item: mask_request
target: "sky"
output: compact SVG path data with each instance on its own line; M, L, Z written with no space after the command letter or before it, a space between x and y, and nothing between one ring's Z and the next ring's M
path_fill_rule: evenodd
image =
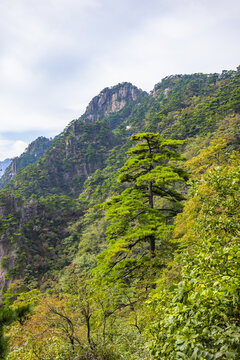
M119 1L107 0L0 0L0 161L21 154L29 143L39 136L53 137L63 131L70 121L81 116L90 100L104 88L126 81L130 82L146 91L152 90L155 84L168 75L202 72L213 73L225 70L235 70L240 63L240 0L123 0Z

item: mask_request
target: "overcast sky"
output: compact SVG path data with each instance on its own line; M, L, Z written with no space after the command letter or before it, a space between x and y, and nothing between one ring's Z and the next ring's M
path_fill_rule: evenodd
M0 0L0 160L20 154L31 141L42 135L49 137L59 134L69 122L82 114L90 100L104 88L125 81L130 82L148 92L165 76L173 74L201 72L207 73L235 69L240 63L240 0L123 0L119 1L107 0Z

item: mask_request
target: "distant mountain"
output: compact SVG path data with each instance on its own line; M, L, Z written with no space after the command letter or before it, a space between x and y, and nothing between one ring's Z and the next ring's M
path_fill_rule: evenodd
M5 161L0 161L0 178L2 177L6 169L10 164L12 160L13 159L6 158L8 159L3 160Z
M14 159L8 159L4 161L8 160L6 168L5 166L5 171L0 180L0 189L2 189L10 180L16 176L17 171L22 169L26 167L26 166L35 162L42 156L43 156L46 151L50 146L52 141L45 137L41 136L34 140L19 157L15 157Z

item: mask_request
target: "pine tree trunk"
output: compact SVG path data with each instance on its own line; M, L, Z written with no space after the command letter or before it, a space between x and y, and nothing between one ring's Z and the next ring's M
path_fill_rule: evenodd
M155 255L155 239L154 235L150 235L149 237L149 241L150 247L151 257L154 257ZM149 191L149 208L153 208L154 204L153 203L153 195L152 186L152 182L149 182L148 193Z

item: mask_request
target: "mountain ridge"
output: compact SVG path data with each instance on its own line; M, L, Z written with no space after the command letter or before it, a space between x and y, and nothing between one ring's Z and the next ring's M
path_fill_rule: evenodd
M42 246L51 247L48 237L48 233L64 234L68 239L68 224L72 222L77 224L75 206L80 220L80 230L83 226L81 214L86 212L95 204L102 201L108 197L119 193L122 189L116 181L117 169L122 166L126 158L125 152L130 146L129 138L131 134L144 131L159 132L162 137L189 139L188 154L192 153L193 144L201 139L203 144L207 144L213 136L222 136L227 137L230 149L239 147L239 137L237 131L240 122L238 93L240 88L240 73L236 72L223 77L212 74L198 74L167 77L155 86L154 92L129 102L117 112L111 113L99 120L86 120L83 116L76 120L72 121L64 131L52 141L51 145L42 157L16 174L16 176L0 193L2 205L2 214L1 223L3 227L0 242L4 244L5 254L10 260L5 263L7 280L7 284L2 283L3 288L18 275L22 276L26 262L31 265L34 275L38 268L37 262L46 264L36 276L40 283L44 273L59 266L57 260L61 258L65 252L62 244L66 240L60 236L58 246L61 250L52 251L52 257L55 261L55 266L51 262L47 265L42 257L45 253ZM52 226L53 216L51 202L59 207L63 206L62 213L57 214L58 221ZM76 242L82 242L81 235L70 235L70 244L75 249ZM38 223L46 229L43 237L40 230L30 230ZM64 216L70 220L66 224ZM20 256L25 252L25 260ZM19 248L17 255L14 249ZM69 211L63 208L69 206ZM37 209L44 209L43 213Z

